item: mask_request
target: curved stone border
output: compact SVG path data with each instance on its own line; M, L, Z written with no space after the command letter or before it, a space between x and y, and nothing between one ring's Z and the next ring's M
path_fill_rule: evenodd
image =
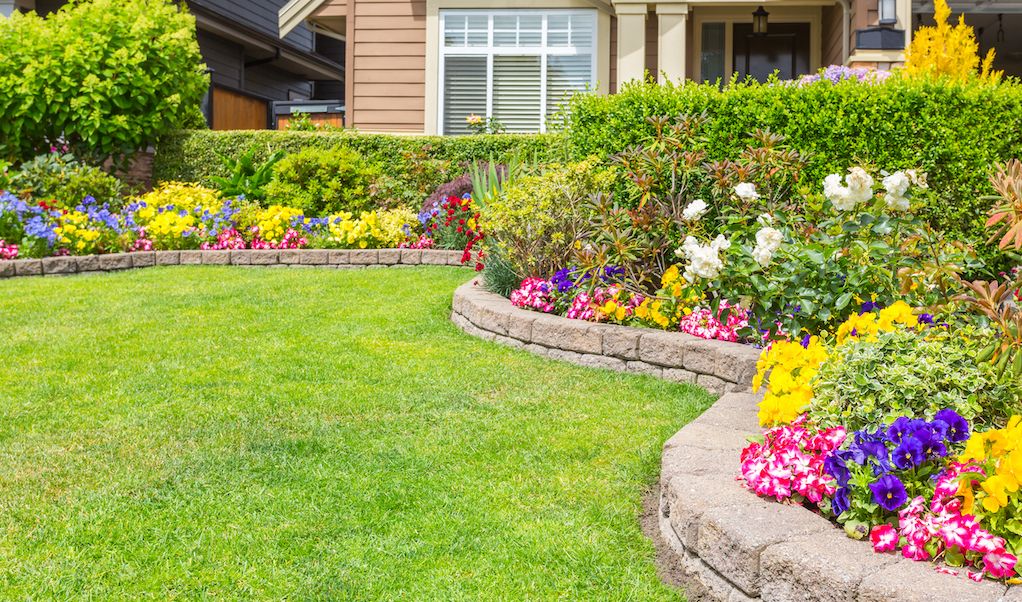
M975 584L964 577L939 574L930 563L912 561L895 554L875 554L867 541L852 540L831 522L805 508L768 501L743 488L737 479L740 452L750 437L760 433L756 414L759 395L729 394L720 398L711 408L672 437L664 446L661 469L660 536L677 555L685 572L689 600L856 600L861 602L904 601L1022 601L1022 588L1010 588L990 580Z
M99 255L53 257L7 261L0 261L0 277L67 275L79 273L100 272L168 265L215 265L316 267L349 269L379 266L442 265L461 266L462 251L427 249L358 249L354 250L296 249L277 250L169 251L148 251Z
M454 295L452 321L469 334L521 348L540 355L591 367L648 374L677 382L694 383L716 394L749 390L760 351L747 345L702 339L682 333L595 323L535 312L514 307L507 299L485 290L476 279L457 289Z
M744 345L701 339L683 334L586 322L516 308L505 298L486 292L475 279L455 290L452 320L467 333L550 357L588 366L652 374L661 378L697 384L723 395L711 407L665 443L662 458L658 520L660 540L674 553L668 562L681 564L688 600L710 600L722 602L840 600L865 602L904 601L1022 601L1022 588L1010 588L995 582L974 583L965 578L937 573L930 563L914 562L894 554L876 555L868 542L849 539L836 525L806 508L768 501L743 488L737 478L740 452L750 439L761 434L757 417L758 396L746 392L760 351Z

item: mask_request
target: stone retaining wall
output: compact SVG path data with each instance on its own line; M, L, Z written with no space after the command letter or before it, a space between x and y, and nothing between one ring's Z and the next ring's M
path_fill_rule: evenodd
M647 374L678 382L694 383L716 394L734 391L748 391L755 372L759 350L745 345L704 339L681 333L587 322L516 308L507 299L486 290L474 280L457 289L454 295L452 321L467 333L530 351L537 354L586 366Z
M350 269L374 266L427 265L444 265L461 266L462 252L448 250L384 249L331 250L317 249L283 249L279 250L169 251L151 251L98 255L54 257L8 261L0 261L0 277L66 275L78 273L100 272L168 265L220 265L316 267Z

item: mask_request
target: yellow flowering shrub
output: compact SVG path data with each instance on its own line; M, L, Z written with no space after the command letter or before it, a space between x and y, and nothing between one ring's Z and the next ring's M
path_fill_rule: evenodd
M395 247L406 240L411 227L417 223L416 215L407 208L395 209L361 213L358 218L346 212L330 216L328 228L328 242L338 246L348 248Z
M162 182L153 190L137 198L138 202L145 203L145 207L141 207L135 214L144 220L143 212L150 218L154 217L159 208L173 205L177 208L183 208L193 212L196 207L201 207L199 214L204 210L215 212L222 206L222 199L218 191L196 184L177 182Z
M154 216L143 224L148 236L159 249L184 249L197 248L199 241L198 236L193 236L197 223L196 217L191 213L185 212L185 215L181 215L182 211L174 209L163 211L156 211Z
M260 239L269 243L278 243L282 241L288 229L292 227L292 223L295 218L300 218L304 215L301 210L290 207L286 207L279 205L273 205L266 208L257 210L252 217L252 226L258 229L257 234Z
M873 339L879 332L890 332L899 327L914 327L918 325L918 319L913 310L906 302L900 300L878 312L867 312L860 315L853 315L840 325L837 331L837 344L841 345L851 339L868 340Z
M682 277L678 265L674 264L667 269L661 279L661 287L654 298L647 298L639 306L635 308L634 315L645 324L667 330L676 328L682 316L690 315L699 300L698 294L685 286L686 282Z
M960 15L957 25L951 25L950 20L951 11L946 0L935 0L934 10L935 27L921 27L913 34L904 70L907 75L922 75L945 76L955 79L967 79L977 76L992 81L998 81L1002 76L1002 72L992 70L994 50L990 49L982 62L979 56L979 46L972 27L965 24L964 15Z
M757 363L757 372L753 381L753 390L758 392L769 374L767 390L759 406L759 421L762 426L776 426L790 423L806 409L813 397L811 382L828 355L826 346L817 336L810 338L807 347L796 341L778 341L762 353Z
M58 224L54 230L58 238L59 246L68 250L74 255L92 254L103 250L103 234L97 229L90 226L89 219L86 214L78 211L70 210L59 217Z
M971 477L967 477L961 484L960 493L965 499L963 513L979 515L996 525L998 521L989 516L1007 510L1007 517L1018 516L1022 509L1022 496L1019 491L1022 486L1022 417L1016 415L1011 418L1005 428L973 433L958 461L965 463L977 463L987 474L978 481L978 489L974 490ZM1022 530L1022 522L1016 522L1014 528Z

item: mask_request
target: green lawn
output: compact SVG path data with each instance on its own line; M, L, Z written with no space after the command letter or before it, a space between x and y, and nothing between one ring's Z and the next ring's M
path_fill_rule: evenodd
M103 275L0 280L0 598L216 599L677 599L656 577L652 544L643 538L637 518L643 491L656 479L661 443L709 404L710 398L695 388L553 362L464 335L448 321L451 293L470 273L445 267L350 271L200 267L154 268Z

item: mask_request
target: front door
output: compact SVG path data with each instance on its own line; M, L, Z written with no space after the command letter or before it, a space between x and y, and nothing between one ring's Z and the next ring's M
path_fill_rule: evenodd
M767 35L753 34L752 24L736 23L733 30L734 68L742 79L749 75L762 82L776 70L780 79L791 79L809 73L810 45L810 27L808 23L769 23Z

